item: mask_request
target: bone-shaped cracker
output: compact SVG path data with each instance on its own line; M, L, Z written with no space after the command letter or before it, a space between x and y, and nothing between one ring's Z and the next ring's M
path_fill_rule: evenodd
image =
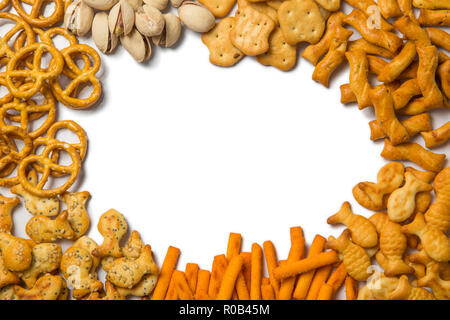
M119 212L113 209L111 209L101 215L97 226L100 233L103 237L104 241L97 249L93 251L93 255L99 257L109 256L118 257L122 257L122 251L120 247L119 243L122 237L126 234L128 227L127 223L123 215Z
M360 215L354 214L351 209L349 202L344 202L338 212L327 219L327 224L335 224L339 223L343 224L351 231L352 241L356 244L362 247L367 248L375 247L378 243L378 238L376 229L374 225L366 218Z
M405 128L409 136L412 137L417 134L420 133L431 130L431 124L430 117L428 113L425 113L410 117L402 121L400 121L401 125ZM374 121L369 122L370 131L371 131L370 139L375 140L382 139L386 137L386 135L381 127L379 122L376 120L372 120Z
M0 232L2 232L11 233L12 227L13 226L12 213L14 209L20 202L21 201L17 198L10 198L0 195Z
M280 28L276 27L274 31L271 34L269 40L269 50L261 55L256 56L257 61L264 65L270 65L275 67L283 71L287 71L293 68L295 65L297 57L297 53L296 46L292 46L286 41Z
M434 189L436 196L436 198L434 202L425 213L424 216L427 223L428 224L444 232L447 232L450 226L450 167L447 167L440 172L435 178L434 183Z
M350 66L350 73L349 78L350 86L357 99L359 109L363 109L372 105L369 97L369 93L370 85L368 81L368 69L369 65L365 51L359 50L347 51L345 54Z
M67 211L63 211L53 220L47 216L39 215L31 218L26 225L26 232L29 237L35 241L39 243L46 242L53 242L60 239L74 239L75 234L68 220L68 215Z
M416 96L421 94L421 91L416 78L405 81L397 90L393 91L393 95L394 105L396 110L405 107L412 98Z
M342 257L343 262L348 274L353 278L358 281L365 281L369 276L368 269L370 266L370 258L364 249L360 246L353 243L350 238L351 231L347 229L338 237L340 238L336 239L332 236L329 237L326 246L327 248L335 250L339 252Z
M62 195L62 200L67 204L68 219L67 219L73 230L75 234L76 239L80 238L87 230L90 224L90 220L86 208L86 203L90 197L90 193L86 191L81 192L77 192L75 193L67 192Z
M430 39L426 31L422 28L408 16L403 16L394 22L394 25L407 39L415 41L416 46L427 46L431 45Z
M395 57L386 65L378 76L378 81L383 82L387 82L385 83L391 82L398 78L403 71L412 63L416 55L416 47L414 41L408 41L396 57Z
M400 277L399 282L397 287L389 296L389 300L436 300L435 296L425 289L412 286L409 281L407 276L404 275Z
M27 240L15 237L7 233L0 233L0 250L2 254L5 267L11 271L23 271L29 268L31 264L32 260L32 256L30 244Z
M450 26L450 17L449 10L436 10L424 9L420 9L420 14L418 20L418 21L421 25L438 26Z
M368 209L373 210L381 210L386 208L386 204L385 197L391 193L403 184L404 172L404 168L403 164L396 162L391 162L382 167L379 171L377 177L377 183L369 182L360 182L352 190L354 198L356 199L359 204Z
M421 132L421 134L425 142L426 147L428 148L432 148L439 145L446 143L450 138L450 121L448 121L442 126L441 127L434 130L425 132Z
M397 0L378 0L378 6L380 10L381 13L385 19L389 19L389 18L402 16L402 12L397 2Z
M64 291L64 287L63 283L64 281L61 276L57 275L46 274L38 279L33 287L29 289L25 289L20 286L16 285L14 288L18 298L18 300L57 300Z

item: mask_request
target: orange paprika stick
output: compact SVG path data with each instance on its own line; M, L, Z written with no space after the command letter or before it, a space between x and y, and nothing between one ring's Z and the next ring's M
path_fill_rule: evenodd
M244 261L242 272L243 273L247 288L250 288L251 280L251 253L249 252L242 252L239 254L243 257Z
M261 295L263 300L275 300L275 294L271 284L269 283L267 284L263 284L261 287Z
M358 285L357 281L352 278L351 276L347 276L345 280L346 298L348 300L357 300L358 292Z
M261 300L261 290L262 268L262 263L263 255L261 246L257 243L253 243L251 253L252 260L251 267L251 275L250 298L252 300Z
M242 238L241 234L237 233L230 233L228 242L227 249L226 257L229 262L234 256L235 255L239 254L241 246L241 242Z
M215 299L219 291L223 278L223 277L228 265L228 262L224 254L215 256L213 261L210 280L209 282L208 295L212 298L210 299Z
M333 289L333 295L337 292L344 282L347 276L346 268L345 267L343 263L340 263L339 265L330 276L327 282Z
M165 300L178 300L178 297L177 292L175 286L175 282L173 277L171 277L171 278L167 292L166 297L165 295Z
M175 288L177 293L178 298L181 300L193 300L194 298L192 291L189 285L184 273L182 271L174 270L173 275Z
M243 264L243 258L239 255L235 255L231 260L225 272L221 286L216 298L218 300L231 300L234 290L236 281L240 272L241 272Z
M288 262L294 262L304 258L305 250L305 239L303 233L302 227L294 227L290 229L291 241L291 248L288 257ZM280 290L278 298L280 300L289 300L291 299L297 277L295 276L283 280L281 283Z
M264 255L265 257L270 284L271 284L275 292L275 294L277 297L279 292L280 286L280 281L274 278L273 274L273 270L277 267L278 267L278 261L276 251L274 246L272 242L270 241L266 241L263 243Z
M315 274L310 287L307 295L306 300L317 300L318 295L321 287L326 281L332 269L332 265L327 265L318 269Z
M164 300L169 286L170 281L172 277L173 270L174 270L178 260L180 253L180 249L170 246L169 246L161 268L161 270L152 298L154 300Z
M191 290L194 294L196 289L197 283L199 267L198 264L192 263L187 263L185 269L185 275L190 287Z
M304 300L306 297L312 280L315 272L315 270L311 270L311 271L301 274L297 282L297 285L292 296L296 299L300 300ZM312 243L308 254L308 258L315 256L322 252L324 248L325 244L327 240L323 237L319 235L316 235Z
M195 299L198 300L205 300L205 298L209 300L208 291L210 279L210 273L208 270L204 270L200 269L198 272L197 283L195 293Z
M327 283L323 283L318 293L317 300L331 300L334 293L333 287L329 284Z

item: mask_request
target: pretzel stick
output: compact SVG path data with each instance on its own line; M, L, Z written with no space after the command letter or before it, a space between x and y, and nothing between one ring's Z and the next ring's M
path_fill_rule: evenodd
M231 260L225 272L221 286L218 294L216 298L218 300L230 300L232 296L237 278L239 274L242 269L243 263L243 258L239 255L235 255Z
M174 270L173 276L174 280L175 288L178 296L180 300L193 300L193 294L184 273L182 271Z
M152 298L154 300L164 300L171 280L173 271L177 263L180 253L180 249L170 246L169 246L164 260L161 269L157 284L154 291Z
M224 274L227 268L228 265L229 264L224 254L215 256L213 261L210 280L209 283L208 295L213 299L216 297L220 289Z
M278 297L279 292L280 288L280 282L276 279L275 279L273 275L273 271L277 266L278 268L278 261L276 251L274 246L272 242L270 241L265 241L263 244L265 260L266 260L267 267L269 278L270 283L274 290L276 296Z
M430 39L433 44L440 47L448 51L450 51L450 34L445 31L438 28L426 28L426 32L427 32Z
M198 300L210 300L210 298L207 293L208 292L210 277L210 273L208 270L204 270L200 269L198 272L198 277L197 284L195 292L195 299Z
M331 300L333 295L333 287L327 283L324 283L320 288L318 295L316 300Z
M332 273L327 281L327 284L331 286L333 289L333 295L337 292L344 282L347 276L346 268L345 267L343 263L340 263L333 273Z
M332 265L327 265L318 269L315 274L310 287L307 295L306 300L317 300L318 295L321 287L326 281L332 269Z
M294 227L290 229L291 239L291 247L288 258L288 262L294 262L304 258L305 248L305 240L303 235L303 231L301 227ZM289 300L291 299L297 276L296 278L295 276L290 278L284 279L281 283L280 292L278 298L280 300Z
M252 253L251 275L250 298L252 300L261 300L261 289L262 267L262 259L263 259L261 246L256 243L253 243L252 248L251 255Z
M356 97L351 88L349 83L347 83L340 86L341 98L340 102L343 104L344 104L357 101Z
M411 137L421 132L431 131L431 126L430 117L428 113L423 113L418 115L411 117L405 120L401 121L401 123L406 129L408 133ZM386 136L382 129L377 120L372 120L374 121L369 122L371 133L370 140L376 140L381 139L386 137Z
M296 299L300 300L304 300L306 297L312 280L315 272L315 270L311 270L311 271L301 274L298 280L297 285L292 296ZM316 235L312 243L308 254L308 258L314 257L323 251L326 242L325 238L319 235Z
M185 269L185 275L189 284L189 286L192 292L195 293L196 288L198 279L198 274L199 268L198 264L192 263L187 263Z
M345 280L346 298L348 300L357 300L358 292L357 281L352 278L351 276L347 276Z

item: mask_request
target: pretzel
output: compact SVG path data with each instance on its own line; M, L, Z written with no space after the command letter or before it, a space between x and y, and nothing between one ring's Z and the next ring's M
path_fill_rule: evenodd
M428 113L423 113L418 115L410 117L407 119L399 122L404 126L410 137L411 137L419 133L423 134L422 135L428 131L432 130L431 124L430 117ZM370 140L376 140L381 139L386 137L386 136L378 121L374 120L369 123L371 133Z
M357 99L359 109L363 109L367 107L372 105L369 97L369 93L370 85L367 78L368 70L368 60L366 55L364 51L360 50L354 50L352 51L347 51L345 54L350 66L350 86Z
M33 43L19 50L9 61L6 70L6 84L11 93L16 97L24 99L28 99L38 92L43 85L45 81L54 79L61 73L64 65L64 59L61 53L54 47L42 42L40 43ZM32 70L20 69L20 62L29 56L29 55L34 52ZM50 67L46 69L41 69L41 61L44 50L52 55L52 59L50 63ZM21 79L32 80L33 86L26 90L21 90L21 87L17 86L16 78Z
M23 9L22 5L21 0L11 0L11 3L18 14L28 23L33 26L40 27L49 27L61 21L63 17L64 13L64 4L63 0L50 0L52 2L54 2L54 6L52 14L50 16L46 17L42 14L49 0L36 0L31 1L26 3L32 6L30 14Z
M57 141L54 141L46 146L41 155L32 155L25 158L20 164L18 168L18 175L21 185L29 192L38 196L48 197L63 193L68 190L75 181L79 173L81 165L80 156L74 147L65 143ZM26 178L26 172L28 165L38 162L43 168L42 176L37 185L33 186ZM53 172L64 174L69 176L65 183L57 187L49 189L44 189L46 183ZM53 152L58 150L67 152L73 162L69 165L60 165L52 161L51 156Z
M0 12L0 19L6 19L14 21L14 26L0 38L0 57L4 57L11 58L15 54L13 50L14 49L10 47L9 43L13 36L23 29L26 35L26 43L30 44L34 43L35 37L34 33L31 27L20 17L11 13L7 12Z
M1 0L0 3L0 10L4 9L5 8L9 5L10 1L11 0Z
M30 154L32 147L32 141L29 135L22 129L18 127L14 126L2 126L0 129L0 144L1 150L4 155L0 160L0 170L4 169L8 165L11 163L15 163L17 164ZM14 138L19 139L24 141L24 145L19 152L14 142Z
M101 84L99 80L95 75L99 69L101 64L100 57L96 51L90 46L82 44L77 44L66 48L61 51L65 61L66 65L64 74L72 80L68 86L64 89L62 89L58 79L52 82L52 86L53 92L59 101L71 108L76 109L85 109L90 107L96 103L101 94ZM91 84L93 88L91 95L87 98L80 98L76 97L80 85L88 82ZM86 59L82 69L80 69L74 61L73 57L78 55L90 57L93 61L92 66Z
M408 41L396 57L390 62L386 65L378 76L378 81L383 82L392 82L411 64L414 59L416 55L416 49L415 45L413 41Z

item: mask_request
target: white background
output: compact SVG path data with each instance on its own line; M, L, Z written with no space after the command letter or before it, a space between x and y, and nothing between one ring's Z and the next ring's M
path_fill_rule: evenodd
M343 68L331 79L329 90L311 80L313 66L303 58L292 72L283 72L259 64L254 58L246 57L233 68L219 68L208 62L208 49L202 43L199 35L185 30L178 46L172 50L153 47L153 57L148 64L137 64L122 47L110 56L102 55L104 96L101 104L88 111L75 111L59 105L59 119L74 119L86 130L89 140L88 156L84 163L84 171L77 190L88 190L92 195L88 208L92 224L89 235L99 242L103 240L95 227L100 215L112 207L124 214L131 230L138 229L146 243L151 243L156 260L161 264L169 244L181 248L182 255L177 268L184 270L185 262L197 262L201 268L210 269L214 255L225 253L229 231L243 234L243 251L249 251L253 242L274 241L280 259L286 259L289 248L289 227L302 225L308 244L316 234L337 236L344 228L327 226L326 218L336 212L344 201L350 201L354 212L368 216L368 212L356 203L350 190L360 181L376 181L377 170L387 162L380 157L383 143L370 141L368 122L375 117L370 108L360 112L355 104L345 106L340 103L339 85L348 82L348 67ZM24 236L24 226L30 215L22 208L15 212L16 234ZM432 112L433 124L435 128L449 120L449 112ZM450 153L449 143L432 151ZM81 42L93 43L83 38ZM423 142L418 136L414 141Z

